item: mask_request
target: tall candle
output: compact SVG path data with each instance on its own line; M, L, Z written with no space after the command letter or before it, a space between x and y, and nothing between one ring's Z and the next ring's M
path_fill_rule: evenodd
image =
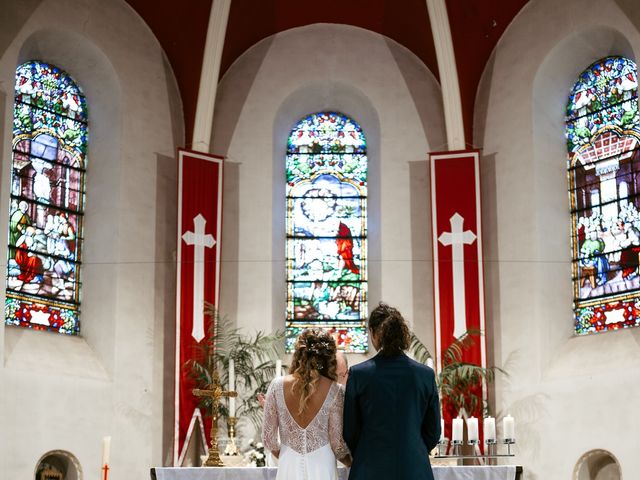
M496 433L495 418L491 417L484 418L483 426L485 441L496 441Z
M462 418L455 418L453 419L452 428L452 441L457 442L457 441L462 442L463 438L463 422Z
M467 419L468 441L478 441L479 437L478 432L478 420L477 418L472 416L473 417L471 417Z
M514 418L508 414L503 420L503 429L504 439L515 440L515 431Z
M107 436L103 438L102 459L102 465L108 465L109 463L110 454L111 440L111 436Z
M441 429L440 440L442 441L445 437L445 424L444 419L441 419Z
M235 363L233 359L229 359L229 391L231 392L235 391ZM236 397L229 397L229 417L236 417Z
M278 359L277 361L276 359L275 376L277 378L278 378L282 376L282 360Z

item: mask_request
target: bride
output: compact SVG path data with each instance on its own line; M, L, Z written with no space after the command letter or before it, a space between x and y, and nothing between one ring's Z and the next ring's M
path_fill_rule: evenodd
M344 400L344 389L336 383L336 343L330 335L320 329L307 329L298 337L289 375L274 380L267 391L264 414L263 433L263 444L280 460L276 480L337 480L336 458L348 467L352 461L342 435L342 420Z

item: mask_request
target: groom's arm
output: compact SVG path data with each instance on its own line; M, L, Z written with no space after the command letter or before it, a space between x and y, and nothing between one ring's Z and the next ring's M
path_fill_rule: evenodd
M430 381L432 394L429 401L422 424L422 438L429 452L437 445L440 438L441 431L440 414L440 403L435 378L432 370L431 372L431 379Z
M357 373L351 368L346 387L343 417L343 437L348 446L352 456L354 456L359 439L361 430L361 419L357 397Z

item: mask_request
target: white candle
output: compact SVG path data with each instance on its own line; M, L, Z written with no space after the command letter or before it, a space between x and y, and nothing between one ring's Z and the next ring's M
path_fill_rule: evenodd
M277 361L276 359L275 376L277 378L278 378L282 376L282 360L278 359Z
M444 419L441 419L441 429L440 440L443 440L445 437L445 424Z
M478 432L478 420L477 418L472 416L473 417L468 418L467 420L468 440L471 441L478 441L479 437Z
M494 441L496 440L496 433L495 418L491 417L484 418L483 426L485 441L489 440Z
M455 441L459 441L462 442L463 438L463 422L462 418L455 418L453 419L452 428L452 441L457 442Z
M515 440L515 431L514 418L508 414L503 420L503 429L504 439Z
M231 392L235 391L235 363L233 359L229 359L229 391ZM229 397L229 417L236 417L236 397Z
M429 357L426 362L426 365L431 368L433 369L434 367L434 362L433 358Z
M102 465L108 465L109 463L110 452L111 442L111 436L107 436L103 438L102 459Z

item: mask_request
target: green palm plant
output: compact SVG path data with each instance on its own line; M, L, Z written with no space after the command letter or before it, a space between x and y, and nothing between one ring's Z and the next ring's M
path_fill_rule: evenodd
M476 412L480 406L484 415L489 414L489 407L482 397L482 382L488 384L493 382L497 373L507 373L499 367L491 366L486 368L467 362L463 361L463 353L474 345L474 335L481 335L481 330L469 330L453 342L444 352L442 366L436 378L437 385L442 404L447 406L455 413L462 411ZM433 357L427 348L413 332L409 350L415 360L426 364L428 359Z
M206 339L198 347L195 359L188 360L184 366L194 380L197 388L205 388L213 382L214 369L218 373L220 382L224 389L228 386L229 359L233 359L235 367L235 386L238 396L236 415L239 421L249 421L258 432L262 424L262 410L257 397L259 393L264 393L269 383L275 376L275 361L284 354L285 331L278 331L267 336L261 330L252 335L245 334L226 317L220 316L214 306L206 303L204 313L212 318ZM226 420L229 415L226 401L219 404L218 417ZM200 404L204 412L211 412L211 398L203 397Z

